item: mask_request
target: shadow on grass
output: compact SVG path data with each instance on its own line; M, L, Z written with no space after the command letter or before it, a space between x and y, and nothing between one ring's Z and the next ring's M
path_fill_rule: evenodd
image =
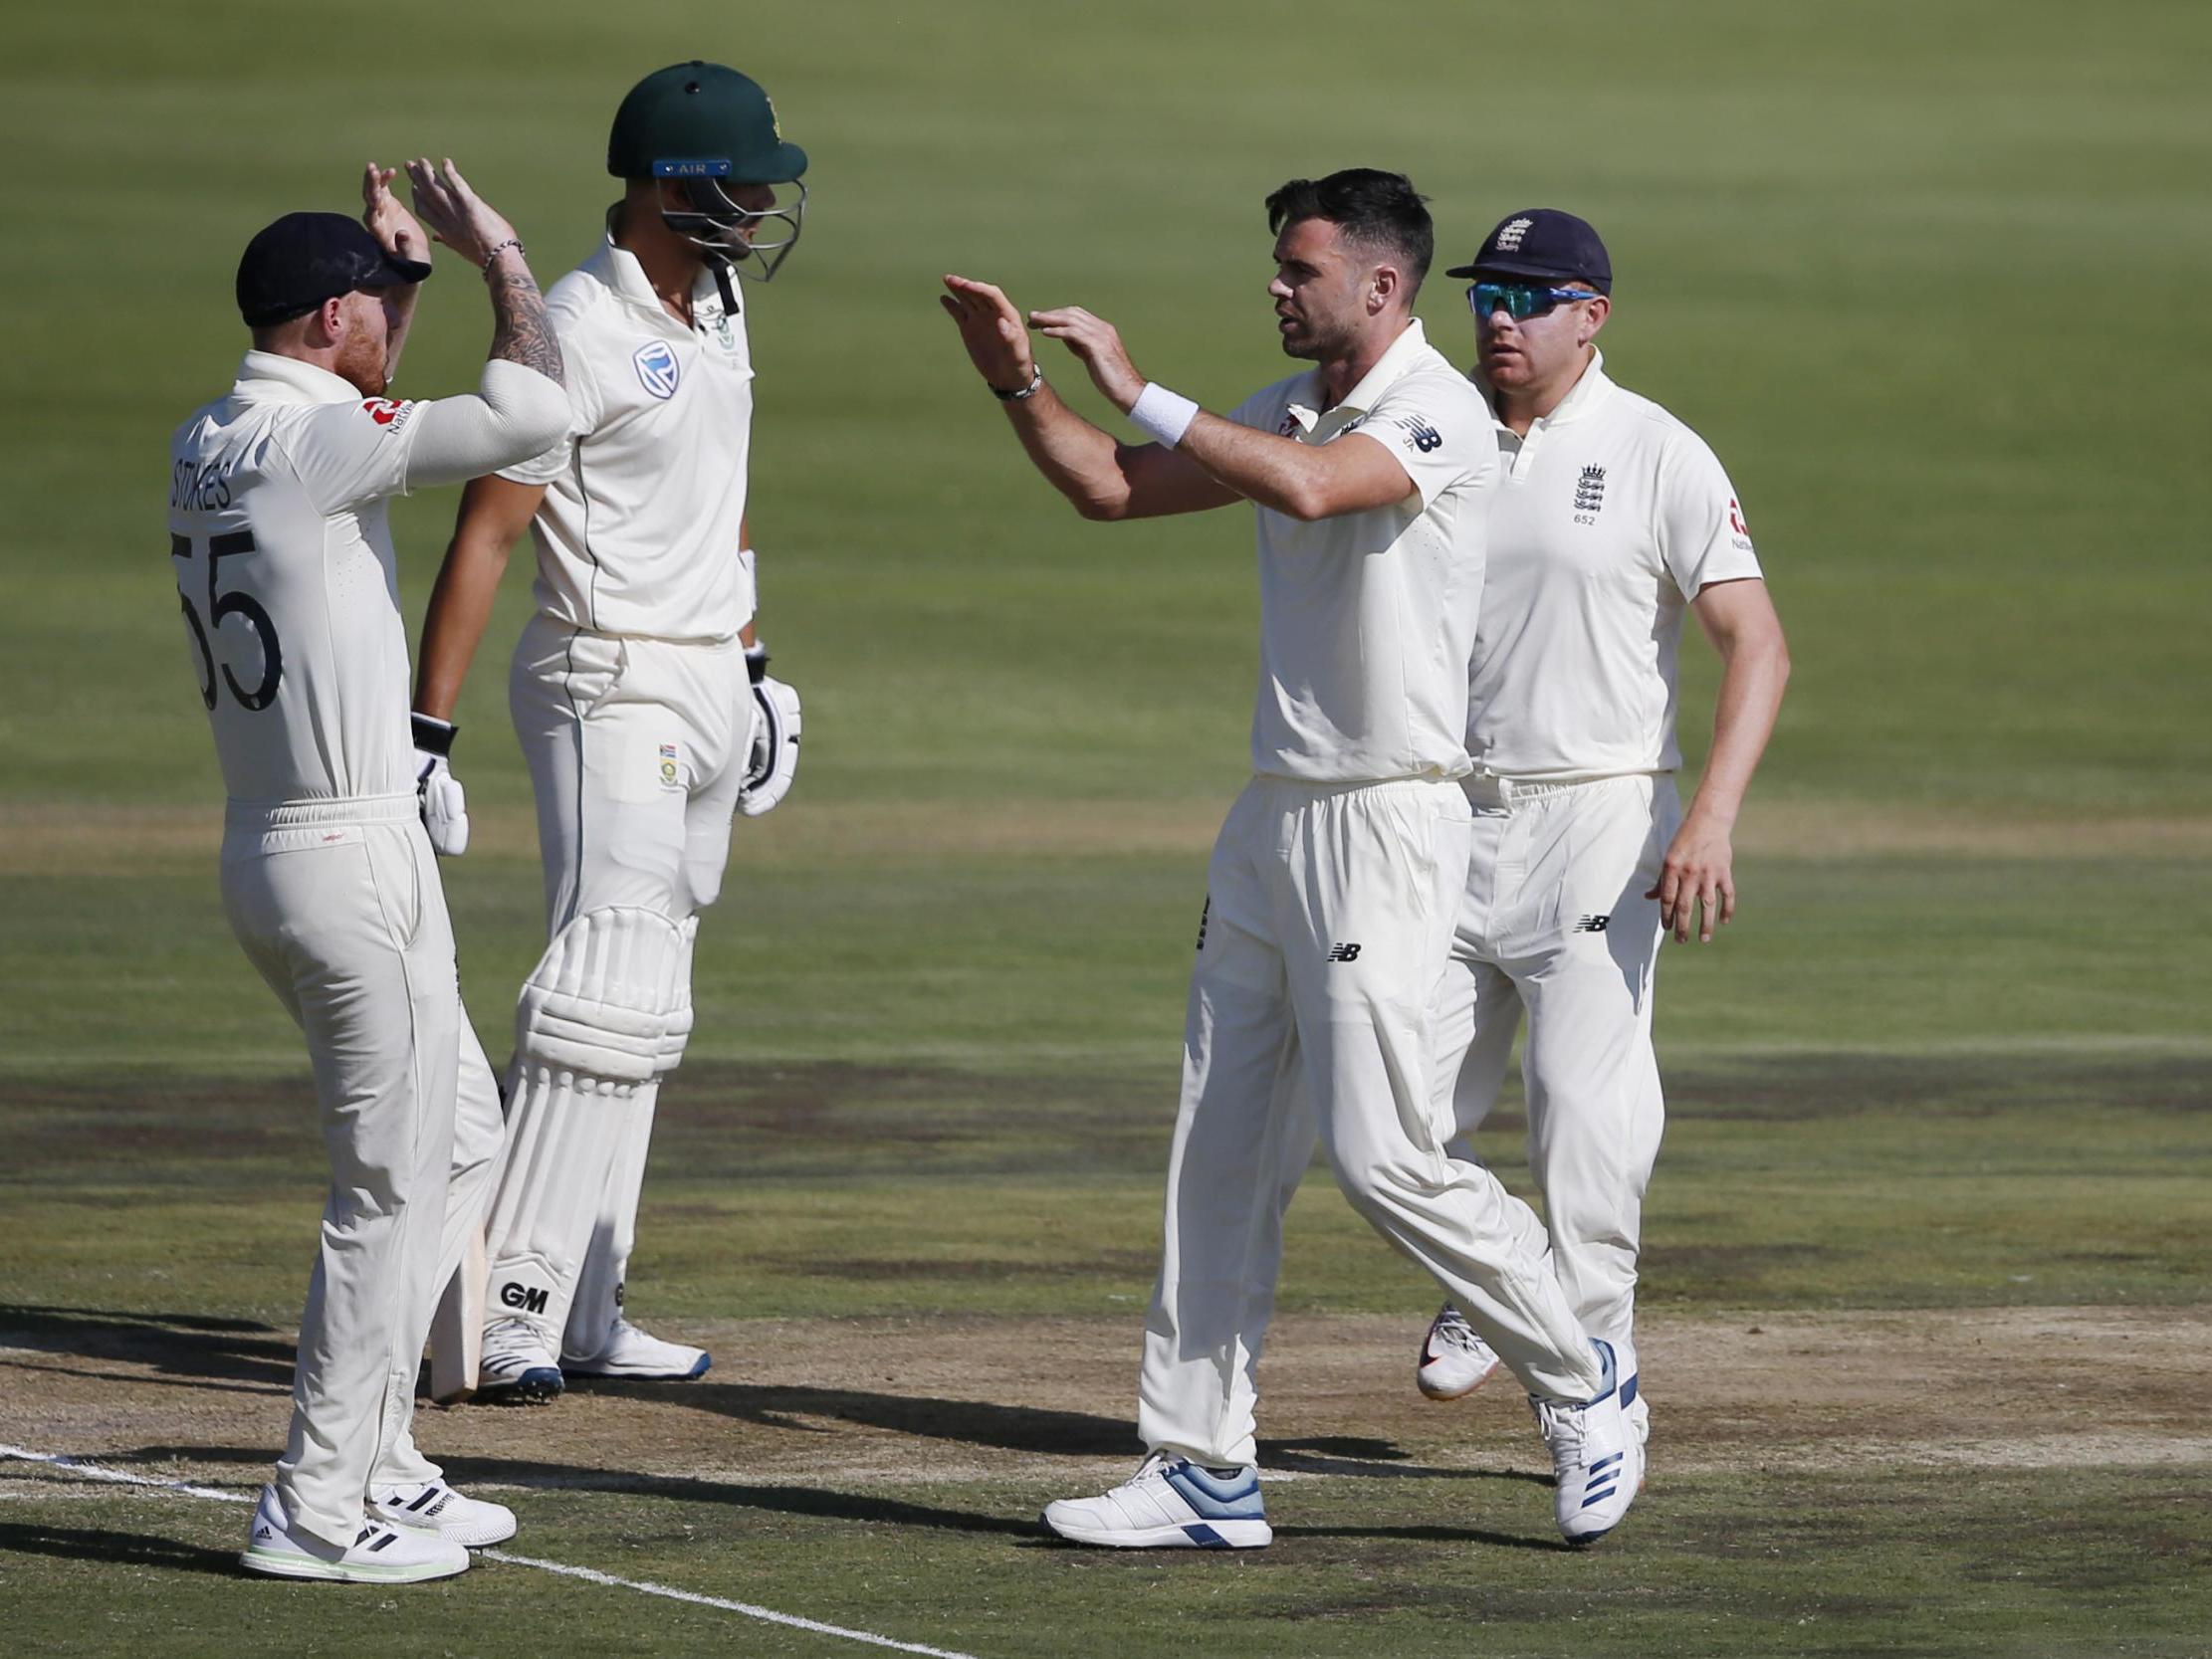
M203 1381L260 1384L272 1391L290 1392L296 1352L294 1343L257 1322L170 1313L138 1313L44 1305L0 1304L0 1346L33 1351L118 1360L149 1366L166 1375ZM143 1377L114 1377L124 1381L145 1381Z
M35 1524L0 1524L0 1554L29 1555L215 1573L231 1578L240 1575L237 1554L150 1536L104 1530L53 1527Z

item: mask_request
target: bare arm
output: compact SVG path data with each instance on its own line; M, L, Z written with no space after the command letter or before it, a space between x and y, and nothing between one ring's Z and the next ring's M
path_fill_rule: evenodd
M1394 505L1416 493L1412 478L1384 444L1356 433L1325 444L1311 445L1255 430L1201 409L1174 451L1233 495L1300 519L1313 520ZM1147 381L1134 366L1113 325L1078 307L1031 313L1031 319L1046 336L1062 340L1084 364L1101 393L1126 413L1134 406Z
M450 723L463 681L489 620L497 590L514 544L528 527L545 494L544 487L523 485L493 476L473 480L464 491L455 528L433 590L421 634L414 710Z
M1193 512L1230 505L1238 498L1192 461L1156 444L1126 446L1070 409L1048 384L1039 384L1032 395L1002 404L1031 464L1088 519L1120 519ZM1021 317L997 287L947 275L941 304L958 325L973 362L989 385L1011 392L1031 384L1038 375Z
M387 253L402 260L421 261L430 258L429 241L418 222L397 202L389 187L397 172L372 162L365 164L362 185L363 223ZM396 380L399 362L414 314L421 285L411 284L399 287L386 302L388 314L385 373L387 387Z
M495 332L489 358L514 362L560 384L564 376L559 349L547 316L545 304L512 226L472 189L450 158L435 167L424 157L406 163L415 205L436 238L484 271L495 314Z
M1716 700L1713 741L1690 806L1662 864L1659 883L1646 897L1659 899L1661 928L1672 928L1677 942L1686 942L1694 924L1701 942L1710 942L1716 925L1732 920L1736 904L1732 872L1732 830L1753 775L1776 723L1790 669L1787 641L1763 580L1741 579L1707 585L1691 603L1700 625L1722 658L1723 672Z

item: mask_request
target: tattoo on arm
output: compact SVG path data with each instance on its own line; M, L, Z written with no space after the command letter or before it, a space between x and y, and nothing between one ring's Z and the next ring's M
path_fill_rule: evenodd
M513 361L535 370L557 383L564 383L561 352L550 322L543 297L528 268L516 269L503 265L490 273L488 279L497 321L490 357Z

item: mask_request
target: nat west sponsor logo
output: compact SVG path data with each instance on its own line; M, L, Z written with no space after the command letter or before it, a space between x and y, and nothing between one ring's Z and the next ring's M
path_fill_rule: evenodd
M528 1287L518 1282L506 1282L500 1288L500 1300L506 1307L530 1314L542 1314L548 1309L550 1294L546 1289Z
M373 422L387 431L395 431L403 426L412 408L412 403L381 398L371 398L363 401L361 407Z

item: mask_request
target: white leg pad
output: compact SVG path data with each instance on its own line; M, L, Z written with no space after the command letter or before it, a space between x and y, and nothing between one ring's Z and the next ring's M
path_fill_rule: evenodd
M618 1143L574 1295L564 1340L564 1353L578 1356L597 1355L622 1312L627 1265L634 1245L637 1217L657 1095L657 1083L639 1087L622 1117ZM674 987L675 999L655 1062L657 1075L664 1076L676 1068L692 1030L691 963L699 922L695 915L683 922L682 959Z
M635 1096L658 1076L680 1000L688 1013L689 927L656 912L616 907L580 915L556 935L524 987L517 1014L517 1051L509 1098L507 1147L487 1229L491 1272L485 1319L523 1318L541 1332L548 1354L557 1353L584 1257L592 1238Z

